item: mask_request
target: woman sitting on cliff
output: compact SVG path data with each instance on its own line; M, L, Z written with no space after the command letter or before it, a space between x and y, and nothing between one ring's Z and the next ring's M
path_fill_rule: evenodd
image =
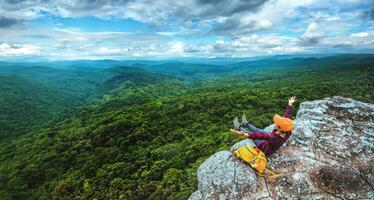
M238 135L247 137L252 139L258 148L267 156L271 155L273 153L282 146L283 143L291 136L291 132L294 127L294 125L291 119L291 110L293 103L297 100L294 96L289 99L289 102L282 117L276 114L274 117L275 128L272 132L268 132L257 128L251 124L247 122L245 113L242 116L242 124L240 124L237 117L233 120L235 129L233 132ZM244 128L251 129L248 131Z

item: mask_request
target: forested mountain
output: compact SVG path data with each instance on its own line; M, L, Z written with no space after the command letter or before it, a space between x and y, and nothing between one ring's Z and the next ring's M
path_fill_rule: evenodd
M67 70L48 67L17 67L0 65L0 104L1 108L0 121L0 138L15 137L29 132L32 127L41 127L55 118L62 119L67 116L71 116L73 112L80 109L78 107L99 98L103 95L113 93L134 87L143 86L147 84L154 84L168 76L150 73L142 69L126 67L119 67L107 69L83 69Z
M55 87L55 88L65 92L71 93L74 97L83 102L95 89L97 85L101 83L113 75L106 73L97 73L98 70L93 68L87 69L89 68L78 68L74 70L70 70L60 69L44 66L9 66L0 64L0 74L5 75L15 75L30 79L46 84L51 87Z
M11 141L3 142L0 148L0 199L187 199L197 187L196 170L204 159L221 149L226 149L238 140L228 132L233 117L246 113L250 122L259 127L270 125L274 113L282 113L289 96L296 95L300 102L338 95L374 103L374 94L369 91L374 91L374 63L373 56L364 55L355 57L297 58L278 60L264 60L256 62L247 62L222 66L189 64L169 63L128 67L118 67L92 72L97 81L93 85L96 96L76 109L76 114L62 118L47 126L30 130L28 134ZM2 80L15 83L10 85L23 91L30 87L41 87L28 79L11 76L2 76ZM45 97L43 91L51 91L55 89L33 89L41 94L34 101L41 102L45 98L52 101L56 96ZM2 95L0 99L11 98L5 102L22 97L19 92L13 92L16 96ZM29 85L25 88L21 87L23 82ZM64 105L69 99L57 104ZM58 88L59 84L50 86ZM295 115L298 104L293 111ZM42 82L47 80L37 78ZM82 80L88 79L83 76Z
M78 104L79 102L74 96L64 91L60 91L54 88L42 83L18 76L2 76L1 74L0 79L0 138L3 139L9 137L14 137L24 133L26 133L36 127L40 127L43 123L47 122L55 117L67 107Z

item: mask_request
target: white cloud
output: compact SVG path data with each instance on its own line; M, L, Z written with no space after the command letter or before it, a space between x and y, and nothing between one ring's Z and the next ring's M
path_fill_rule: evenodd
M139 21L153 24L158 25L162 24L166 22L166 20L176 6L174 1L149 1L145 0L147 1L139 1L129 2L127 6L122 12L123 16L121 17L126 18L130 18ZM169 8L170 9L165 9L165 8Z
M177 32L157 32L156 34L164 36L174 36L178 34Z
M302 47L294 46L278 46L273 48L272 48L267 52L272 53L283 53L281 54L288 53L292 53L301 52L305 49L300 48Z
M303 35L300 36L300 44L303 45L307 46L312 45L317 45L325 36L324 32L316 22L311 22L308 26L306 30Z
M18 56L22 56L39 54L40 52L40 48L35 46L26 44L22 45L12 45L5 43L4 43L0 45L0 57Z
M335 47L344 48L342 47L349 48L359 48L363 49L368 48L372 48L373 50L374 44L374 31L370 31L368 32L364 32L354 33L349 36L335 36L325 37L323 45L326 47Z
M304 34L304 36L309 37L322 36L323 34L321 30L318 26L316 22L311 22L308 26Z
M96 52L99 54L105 54L103 55L113 54L117 54L121 52L122 51L118 48L112 48L104 47L100 47Z
M225 41L223 40L218 40L217 39L216 44L220 45L224 45L225 43Z
M262 29L266 29L271 27L272 25L272 24L269 20L265 19L261 20L258 22L258 24L259 28Z
M172 42L169 51L168 49L168 53L173 54L180 54L184 52L184 45L185 47L184 43L180 42Z
M208 57L247 57L263 55L267 55L277 53L283 54L284 53L289 53L302 52L304 49L301 47L297 46L296 42L293 38L281 36L273 35L274 34L266 35L252 34L252 35L240 37L228 41L220 39L221 40L217 40L212 44L208 43L201 45L186 45L185 50L185 54L189 56Z
M369 33L367 32L360 32L356 33L352 33L351 36L356 37L365 37L369 36Z
M120 58L124 59L134 57L164 57L193 56L215 57L220 56L237 57L298 52L322 52L326 49L335 49L342 48L370 49L373 44L373 21L365 21L360 17L365 10L366 1L350 0L349 2L341 0L257 0L249 3L239 0L223 0L219 1L189 0L184 1L164 0L155 1L147 0L140 0L118 1L114 0L102 1L49 1L47 5L38 0L18 1L11 5L6 1L0 2L0 16L6 16L6 21L17 24L0 29L1 57L38 54L62 59L69 58ZM83 16L92 16L107 19L109 24L114 20L130 18L146 24L150 31L128 32L86 32L78 28L66 28L62 20L43 25L39 23L29 23L28 20L39 18L45 20L62 19L58 16L77 18ZM37 46L24 44L37 44Z

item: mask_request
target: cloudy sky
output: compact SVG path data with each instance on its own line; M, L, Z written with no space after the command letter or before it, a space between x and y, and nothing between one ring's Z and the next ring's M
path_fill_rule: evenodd
M153 59L201 57L248 57L268 55L303 53L374 53L374 0L182 0L29 0L1 0L0 5L0 60L34 58L57 60L76 59Z

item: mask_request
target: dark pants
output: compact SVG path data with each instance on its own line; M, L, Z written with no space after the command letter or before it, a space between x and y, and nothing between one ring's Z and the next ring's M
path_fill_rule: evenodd
M256 128L256 127L249 123L246 124L239 127L239 129L240 131L245 133L252 132L258 132L266 134L272 134L269 132L265 131L261 129ZM256 145L257 146L266 140L253 139L253 140ZM250 131L246 130L249 129Z

